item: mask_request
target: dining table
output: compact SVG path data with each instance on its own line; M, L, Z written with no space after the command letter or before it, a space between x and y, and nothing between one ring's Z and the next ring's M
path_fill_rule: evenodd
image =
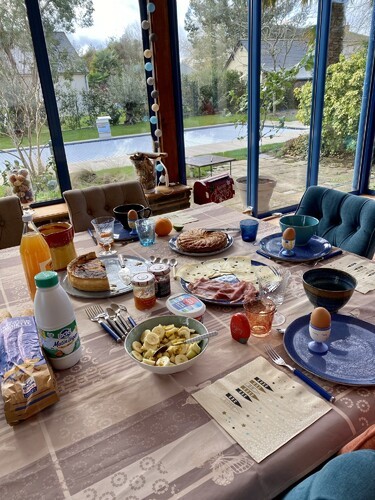
M83 298L71 296L83 349L81 361L69 369L55 372L60 401L15 426L9 426L0 410L0 498L25 499L150 499L182 498L193 499L263 499L274 498L336 454L340 448L375 422L375 387L371 385L348 385L323 379L303 369L301 370L335 397L335 402L326 402L328 411L265 458L257 462L212 416L192 395L259 358L269 359L264 346L269 343L291 366L299 367L288 355L283 343L283 333L275 329L265 338L250 337L247 343L235 342L230 333L231 316L244 310L240 305L207 303L204 318L206 329L218 331L218 335L209 339L207 350L190 369L170 375L157 375L140 367L125 351L122 343L116 343L97 323L90 321L85 311L88 306L99 303L104 309L114 301L126 307L129 315L138 323L153 316L168 314L166 298L158 299L152 309L141 311L135 308L132 291L113 298ZM168 241L179 234L173 230L169 236L157 237L155 244L144 248L138 241L114 244L119 254L149 260L152 255L178 259L177 270L185 264L221 257L244 256L264 264L287 267L292 275L280 312L286 317L285 328L298 318L311 312L313 308L304 291L302 277L306 270L346 258L368 263L367 259L346 252L326 262L274 262L256 253L260 239L279 231L274 223L260 221L257 238L253 243L244 242L238 229L229 232L234 243L219 255L198 257L175 253ZM7 309L14 317L33 306L27 289L18 247L0 250L0 309ZM239 228L239 221L249 216L219 204L211 203L177 212L190 220L182 230L197 228ZM343 314L375 325L375 290L364 294L356 290L348 303L339 311ZM75 233L74 244L78 255L99 250L87 232ZM250 432L264 440L268 440L267 422L256 422ZM180 279L171 279L171 294L182 292ZM294 374L281 367L274 367L294 382ZM289 418L299 420L298 405ZM305 383L303 390L316 395Z

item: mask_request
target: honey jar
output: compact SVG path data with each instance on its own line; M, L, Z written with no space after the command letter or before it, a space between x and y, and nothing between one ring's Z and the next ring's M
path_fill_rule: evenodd
M133 287L133 291L135 307L139 310L143 310L152 308L156 304L155 285L155 278L153 274L148 272L144 272L133 275L131 283Z
M72 225L68 222L57 222L55 223L49 223L38 228L39 232L42 234L50 249L53 270L58 271L64 270L71 261L77 257L77 255L73 241L74 235L74 231Z

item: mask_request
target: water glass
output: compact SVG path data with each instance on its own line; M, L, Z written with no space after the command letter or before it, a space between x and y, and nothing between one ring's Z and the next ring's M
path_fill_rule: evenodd
M273 301L277 308L283 304L291 275L290 271L285 268L279 268L271 267L275 275L271 277L268 275L256 272L259 286L259 290L261 297L267 298ZM272 326L280 326L286 321L285 316L276 310L273 321Z
M116 254L117 252L116 250L112 250L111 247L114 240L114 226L115 218L110 216L104 216L93 219L91 223L96 231L98 243L103 249L99 254L101 256L110 256Z
M155 243L155 221L151 219L139 219L135 222L140 244L146 247L151 245Z
M245 219L240 221L240 228L241 232L242 240L246 242L252 242L256 240L256 239L259 223L257 220L253 219Z
M270 300L266 298L258 298L250 302L244 304L245 313L249 322L251 334L256 337L264 337L271 332L273 319L276 307L274 303Z

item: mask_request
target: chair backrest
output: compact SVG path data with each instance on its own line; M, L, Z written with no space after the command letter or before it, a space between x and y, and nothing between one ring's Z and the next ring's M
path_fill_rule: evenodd
M113 217L113 208L119 205L127 203L135 203L149 206L142 187L138 181L127 181L127 182L107 184L105 185L65 191L63 195L68 207L69 214L71 222L76 233L77 232L84 231L92 227L91 220L97 217L109 215Z
M296 214L313 216L320 220L317 233L320 236L324 238L333 245L354 253L371 259L375 251L375 201L367 198L342 192L329 188L317 186L313 186L308 188L303 196L297 209Z
M6 248L19 245L21 240L23 227L22 216L23 213L19 198L16 196L8 196L0 199L0 249Z

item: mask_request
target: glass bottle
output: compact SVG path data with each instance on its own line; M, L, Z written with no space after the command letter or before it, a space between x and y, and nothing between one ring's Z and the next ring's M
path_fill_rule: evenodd
M59 283L58 274L54 271L46 271L38 273L35 277L35 283L37 288L34 305L35 320L37 324L40 341L49 360L53 368L58 369L66 369L76 364L81 359L82 349L78 333L75 315L73 307L67 294Z
M143 310L151 308L155 305L156 301L155 288L155 279L153 274L148 272L140 273L134 275L132 279L133 292L134 296L135 307L140 310Z
M24 271L30 295L33 301L36 292L36 288L34 278L39 272L52 269L52 262L50 250L47 243L36 227L32 220L32 213L24 213L22 219L24 224L20 247L20 253Z

